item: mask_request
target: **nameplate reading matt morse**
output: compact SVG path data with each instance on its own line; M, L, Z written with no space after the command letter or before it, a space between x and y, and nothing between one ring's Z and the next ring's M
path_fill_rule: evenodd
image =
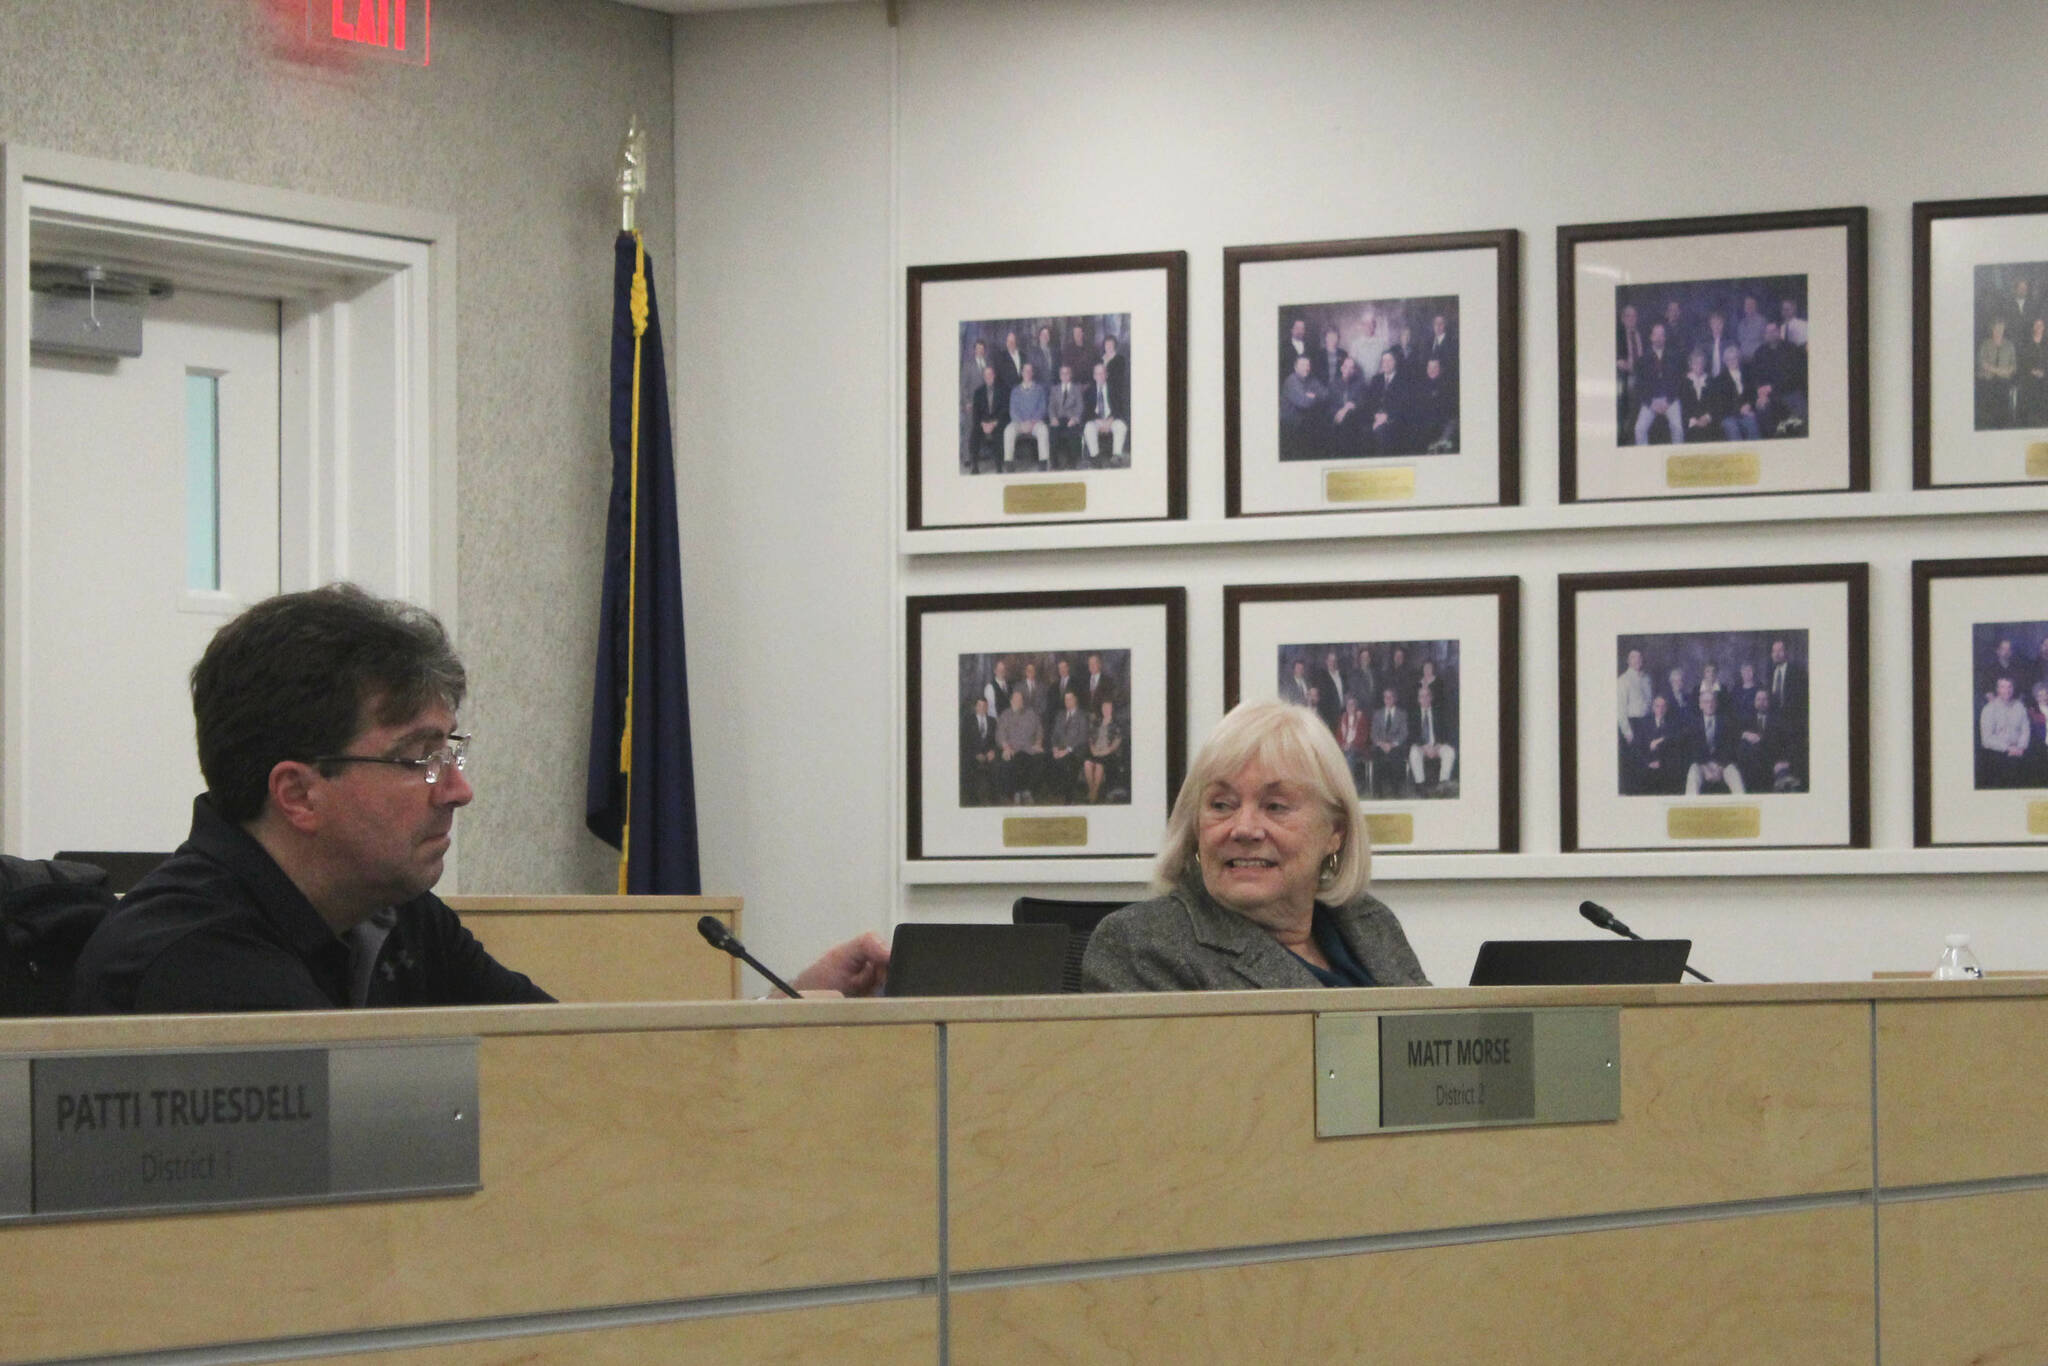
M1527 1011L1352 1013L1317 1015L1315 1039L1317 1137L1321 1138L1399 1131L1614 1121L1620 1114L1619 1012L1613 1009L1560 1008Z

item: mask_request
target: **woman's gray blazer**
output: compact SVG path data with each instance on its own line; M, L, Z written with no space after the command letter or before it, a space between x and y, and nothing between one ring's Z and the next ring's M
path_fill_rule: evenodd
M1128 906L1104 918L1090 939L1083 962L1083 986L1087 991L1236 990L1263 988L1315 988L1322 985L1304 964L1260 926L1218 905L1206 893L1183 886L1161 897ZM1379 986L1430 985L1393 912L1368 893L1349 905L1332 908L1342 939Z

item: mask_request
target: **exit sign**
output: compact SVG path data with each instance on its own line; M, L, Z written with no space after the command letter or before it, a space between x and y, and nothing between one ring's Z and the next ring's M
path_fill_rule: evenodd
M350 50L390 58L421 66L430 64L430 0L307 0L307 38L319 44L344 46Z

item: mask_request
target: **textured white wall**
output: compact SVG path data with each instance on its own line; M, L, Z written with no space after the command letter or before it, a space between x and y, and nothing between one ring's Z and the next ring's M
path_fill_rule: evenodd
M679 286L669 325L677 360L676 437L704 890L745 896L745 939L758 957L790 974L826 945L890 921L894 685L890 521L894 366L889 203L890 35L878 6L850 5L681 19L676 47Z
M609 890L611 855L582 829L583 782L605 505L610 475L607 435L614 156L631 112L648 122L653 167L641 217L664 299L672 277L671 21L665 16L602 3L564 5L552 0L475 0L435 6L431 68L374 60L305 62L284 54L306 8L293 0L9 0L0 10L0 139L158 168L453 215L458 228L460 514L444 533L458 537L461 645L472 676L478 801L462 821L464 891Z
M1197 522L1222 515L1221 250L1225 245L1518 226L1523 232L1524 501L1556 502L1555 226L1564 223L1858 204L1871 206L1872 466L1879 491L1910 487L1909 225L1913 200L2039 192L2039 169L2017 139L2048 25L2035 2L1941 10L1916 3L1470 3L1148 0L1119 4L906 0L894 39L873 7L687 18L677 24L680 238L690 360L729 380L684 397L717 499L690 513L689 592L700 681L712 650L733 686L699 708L700 777L714 884L750 897L752 935L790 958L887 917L999 917L1022 886L900 886L898 745L901 593L1176 582L1190 587L1190 745L1220 714L1222 583L1519 572L1524 578L1524 848L1556 848L1554 575L1561 570L1847 558L1873 562L1873 812L1878 845L1910 846L1908 561L1917 556L2038 552L2040 516L1206 547L900 558L900 270L917 263L1181 248L1190 252L1190 514ZM1847 977L1933 962L1943 931L1969 928L1991 966L2048 965L2042 875L1390 882L1382 886L1438 980L1461 981L1481 938L1576 934L1579 898L1604 900L1645 933L1690 934L1704 970L1726 978ZM788 366L754 363L767 333L826 387L820 402L785 401Z

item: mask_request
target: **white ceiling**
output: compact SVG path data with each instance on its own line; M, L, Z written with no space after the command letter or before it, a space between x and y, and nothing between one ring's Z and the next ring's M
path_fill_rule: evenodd
M619 2L646 9L675 13L689 13L767 7L785 7L803 4L830 3L853 3L859 0L619 0Z

